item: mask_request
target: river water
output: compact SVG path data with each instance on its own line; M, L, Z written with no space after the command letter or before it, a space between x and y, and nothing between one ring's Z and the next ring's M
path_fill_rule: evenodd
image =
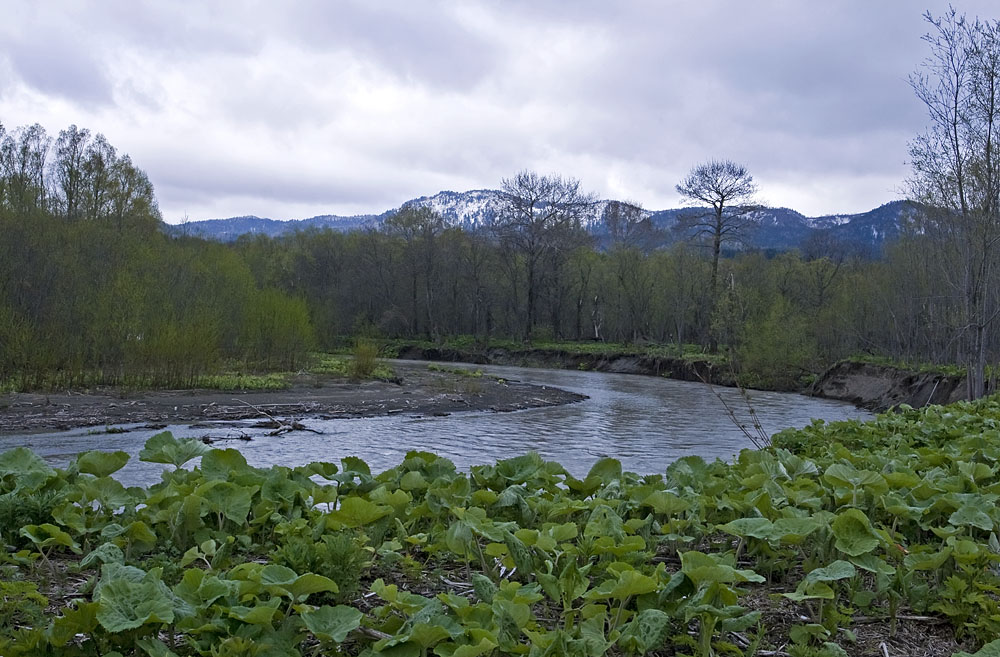
M754 447L727 412L727 403L739 421L755 434L747 402L737 390L648 376L493 366L469 366L508 379L562 388L590 396L580 403L505 413L479 412L458 413L443 417L408 416L306 421L307 426L324 433L297 432L275 437L266 436L267 430L228 426L194 428L184 425L167 427L178 437L213 437L215 446L237 448L252 466L267 467L273 464L295 466L314 461L337 462L346 455L364 459L375 473L397 465L409 450L428 450L450 459L461 469L535 451L545 458L558 461L576 476L584 476L596 459L609 455L620 460L625 469L645 474L663 472L669 463L687 454L729 460L742 449ZM133 456L128 465L114 476L129 486L156 483L166 466L138 462L138 453L147 438L157 431L136 428L123 434L95 433L92 427L60 432L0 437L0 453L16 446L28 446L54 466L65 466L76 453L93 449L122 450ZM829 421L871 418L871 414L849 404L787 393L748 391L749 402L768 435L785 428L806 426L813 418ZM235 439L241 433L253 436L251 441Z

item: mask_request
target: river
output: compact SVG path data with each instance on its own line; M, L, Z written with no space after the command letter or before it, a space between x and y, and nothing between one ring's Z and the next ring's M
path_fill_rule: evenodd
M166 427L178 437L214 437L216 446L238 448L252 466L267 467L273 464L296 466L312 461L335 461L345 456L359 456L377 473L398 464L409 450L428 450L450 459L460 468L492 462L534 450L547 459L556 460L574 475L583 476L598 457L611 456L620 460L625 469L645 474L661 472L678 457L691 455L728 460L752 444L725 410L727 405L733 409L739 422L754 433L747 403L738 390L648 376L560 370L469 365L504 378L560 388L587 395L590 399L572 404L506 413L461 412L444 417L406 416L306 421L309 427L323 432L323 436L302 431L269 438L262 429L181 425ZM0 452L22 445L32 449L54 466L65 466L76 453L93 449L122 450L133 456L128 465L115 476L127 485L146 485L157 482L165 466L138 461L138 453L147 438L157 431L128 427L131 431L110 434L86 428L50 433L0 436ZM844 403L794 394L750 391L748 401L768 435L785 428L806 426L813 418L829 421L871 418L872 414ZM235 439L241 432L252 437L250 441Z

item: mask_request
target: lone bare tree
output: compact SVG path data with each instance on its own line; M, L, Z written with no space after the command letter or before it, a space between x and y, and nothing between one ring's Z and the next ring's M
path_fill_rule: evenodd
M581 191L579 180L553 175L542 175L529 171L520 171L513 178L501 180L502 205L493 225L493 231L512 254L523 258L525 270L526 308L524 319L524 339L530 341L535 323L542 269L546 259L557 268L571 250L580 242L582 217L594 202L593 197Z
M728 160L713 160L695 167L675 189L690 203L702 207L705 211L685 213L680 218L680 228L689 232L693 238L709 238L712 251L712 261L710 291L713 300L717 298L718 286L718 268L722 245L727 242L743 240L751 227L755 225L754 213L758 208L754 198L758 190L752 176L744 166Z
M932 30L923 38L930 46L930 56L909 80L916 94L927 108L930 126L909 145L913 174L909 183L912 198L923 203L922 232L935 243L936 262L954 298L958 320L954 328L959 358L968 367L967 394L970 400L984 395L989 330L1000 313L1000 300L997 293L1000 276L1000 162L997 151L1000 126L1000 21L970 21L951 8L942 18L934 18L929 12L924 15Z

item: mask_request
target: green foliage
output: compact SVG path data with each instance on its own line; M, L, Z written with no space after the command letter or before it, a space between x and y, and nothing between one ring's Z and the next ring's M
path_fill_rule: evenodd
M484 375L481 369L472 369L460 367L448 367L434 363L430 363L426 368L430 371L454 374L462 377L471 378L480 378Z
M738 360L745 385L764 388L793 389L800 387L802 377L815 369L818 359L818 350L815 340L811 335L809 319L803 314L796 311L783 296L777 296L766 313L759 317L751 318L743 329L741 345L738 352Z
M149 462L169 464L179 468L192 459L201 456L210 452L210 448L202 442L195 439L176 440L170 432L162 432L150 438L140 452L139 456L140 460Z
M149 440L143 457L177 466L149 489L124 489L108 475L123 463L120 454L83 453L64 470L54 470L23 449L0 454L5 494L24 500L47 490L60 492L16 533L31 549L7 555L4 570L10 604L0 610L32 626L0 637L5 653L71 655L81 636L105 653L141 648L154 655L248 654L250 648L286 654L314 645L327 652L464 655L509 654L740 654L730 637L754 627L761 648L786 645L790 655L842 655L852 636L847 629L854 614L896 616L902 608L949 621L957 636L978 645L1000 632L1000 552L997 477L1000 458L1000 400L901 412L868 423L846 422L781 432L769 449L742 452L731 464L685 456L660 475L637 476L610 458L599 459L582 480L533 453L460 472L448 460L427 452L410 452L397 467L375 474L357 457L294 468L253 469L235 449L196 450L166 433ZM90 582L74 595L52 597L60 607L50 619L40 615L37 590L19 582L59 581L68 561ZM764 630L772 614L807 618L782 637ZM180 467L200 452L201 465Z
M65 131L66 139L77 140L89 159L81 171L79 160L63 160L64 152L47 153L50 144L39 125L16 132L24 138L33 133L36 138L20 145L0 135L6 165L0 173L0 316L0 389L22 391L110 385L129 388L195 385L198 377L216 373L224 364L237 363L241 369L294 369L312 346L312 325L306 303L290 294L256 283L247 264L228 247L200 240L170 239L161 230L152 184L127 156L121 156L100 136L91 139L86 129ZM90 205L79 205L80 195L40 188L22 177L16 182L17 195L3 194L16 168L46 161L47 154L59 160L58 172L77 171L73 177L92 194Z
M353 358L349 365L348 370L349 376L354 379L364 379L370 377L375 370L377 364L378 352L378 346L371 340L363 338L358 338L355 343L353 354Z
M44 619L49 600L39 592L36 584L32 582L0 579L0 648L4 643L4 639L12 638L14 628L21 626L31 627L39 625Z
M226 374L204 375L195 377L191 383L191 387L229 391L268 390L283 390L290 387L289 376L283 373L272 373L259 375L238 373L234 374Z
M324 576L337 583L338 593L332 598L339 602L346 602L353 599L359 590L361 580L372 564L370 549L366 549L366 535L348 530L324 534L317 539L312 536L293 534L288 536L283 543L270 553L270 557L275 563L286 566L297 572L313 572Z

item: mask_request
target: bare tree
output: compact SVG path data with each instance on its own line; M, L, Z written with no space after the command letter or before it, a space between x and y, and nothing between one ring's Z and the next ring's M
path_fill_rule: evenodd
M411 330L415 336L419 331L420 315L424 316L424 330L429 340L437 331L434 314L435 304L435 280L437 256L437 239L444 230L444 219L430 207L407 204L387 219L384 224L386 231L403 239L404 253L410 265L411 289ZM423 314L418 309L419 302L418 283L419 278L423 278Z
M708 238L712 251L712 261L710 291L713 302L718 297L718 272L721 249L724 243L743 240L751 228L756 225L754 214L758 207L754 199L758 189L746 167L728 160L713 160L695 167L676 188L687 202L703 207L705 211L684 213L680 219L680 228L689 232L695 238Z
M43 127L36 123L30 126L19 128L8 134L0 144L0 174L6 181L8 202L16 212L23 213L43 209L46 203L46 182L45 178L46 160L50 147L51 141Z
M85 183L83 193L83 212L88 220L102 220L108 216L110 207L113 184L112 170L117 159L116 149L107 141L103 134L99 133L87 146L82 166Z
M643 209L640 203L633 201L609 201L604 208L602 215L602 221L606 228L613 247L628 248L638 248L647 252L655 232L650 219L650 213Z
M924 204L921 231L935 243L939 268L954 296L959 321L955 333L960 359L968 368L967 396L971 399L984 395L989 330L1000 313L1000 300L996 294L1000 276L1000 165L996 142L1000 128L1000 21L969 21L952 9L941 18L935 18L928 12L924 17L933 29L924 37L932 53L910 80L912 88L927 109L930 123L926 131L909 145L913 175L909 182L912 197Z
M650 309L653 291L648 260L645 256L651 242L652 229L649 215L638 202L610 201L604 210L603 219L611 238L611 246L608 253L613 266L613 272L617 283L619 312L616 314L620 323L623 338L636 342L647 337L650 332Z
M530 341L535 323L542 269L546 259L554 260L557 266L580 241L581 218L594 202L593 196L581 192L579 180L553 175L543 176L531 171L521 171L513 177L502 181L502 205L493 225L494 232L511 253L524 258L526 298L523 338ZM561 279L558 273L554 278L557 284Z
M55 185L56 197L61 205L67 219L74 220L82 217L82 206L86 189L84 165L90 134L88 129L78 129L76 125L72 125L60 132L55 143L55 158L52 164L53 181Z

